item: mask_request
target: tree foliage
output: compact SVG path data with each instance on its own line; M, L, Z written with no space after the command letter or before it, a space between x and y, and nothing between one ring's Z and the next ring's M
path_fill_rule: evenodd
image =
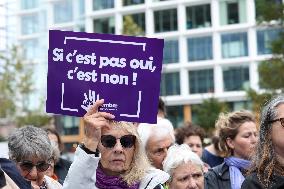
M136 36L141 36L145 34L142 28L136 23L131 15L126 15L125 17L124 15L123 22L123 34L127 35Z
M192 111L194 111L195 112L197 117L196 122L196 123L208 131L213 130L215 127L215 122L221 112L226 112L228 109L227 104L223 102L219 102L218 100L214 98L209 98L211 99L204 100L203 103L197 106L193 106Z
M19 109L22 110L27 109L28 101L28 97L33 90L32 79L32 69L28 65L24 63L20 48L14 45L13 47L4 53L0 54L0 102L1 106L0 107L0 117L13 117Z
M0 118L8 118L16 122L19 126L26 125L31 125L40 126L46 124L50 120L50 116L43 115L37 110L30 110L29 106L30 102L31 95L34 91L33 84L33 63L31 62L25 61L22 55L22 51L21 47L17 46L13 46L7 51L0 54L0 114Z
M251 89L247 91L247 97L251 100L253 105L253 109L256 113L260 113L261 108L266 101L273 95L280 91L280 92L284 93L284 55L284 22L284 6L281 0L255 0L257 17L258 24L262 26L266 26L272 28L281 28L279 35L277 39L271 42L270 46L273 57L270 59L260 62L258 67L259 77L259 86L264 89L266 89L264 93L259 94L255 91Z

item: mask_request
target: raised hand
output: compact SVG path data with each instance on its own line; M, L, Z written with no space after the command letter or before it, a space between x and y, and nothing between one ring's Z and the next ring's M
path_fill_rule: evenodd
M83 118L84 122L84 126L85 134L84 143L87 148L93 151L95 151L100 140L101 136L101 132L102 128L108 128L110 127L109 122L110 119L111 121L114 117L115 116L111 114L106 112L100 112L98 111L99 107L103 105L104 101L102 98L101 100L97 100L93 106L92 105L86 114L85 114Z

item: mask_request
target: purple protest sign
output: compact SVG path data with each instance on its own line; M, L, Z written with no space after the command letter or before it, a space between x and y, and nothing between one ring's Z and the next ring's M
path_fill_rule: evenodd
M48 65L47 88L47 94L46 111L49 113L77 116L81 117L85 114L90 105L98 99L105 99L105 103L99 110L111 113L115 115L115 120L122 121L156 123L162 64L163 46L164 43L162 39L139 37L89 33L65 31L49 30L49 37Z

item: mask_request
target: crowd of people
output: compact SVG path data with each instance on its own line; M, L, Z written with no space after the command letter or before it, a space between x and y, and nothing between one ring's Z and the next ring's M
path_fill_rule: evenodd
M187 122L181 127L175 129L170 121L166 119L164 104L160 101L156 124L136 123L122 121L116 122L112 114L98 111L104 100L97 100L83 117L85 134L83 142L77 146L73 163L61 158L63 147L59 134L53 128L40 128L32 126L23 127L16 130L8 137L9 159L0 158L0 188L7 189L103 189L244 189L280 189L284 187L284 95L279 95L274 97L263 106L259 124L250 111L242 110L220 114L216 121L211 144L205 147L204 142L205 133L201 126Z

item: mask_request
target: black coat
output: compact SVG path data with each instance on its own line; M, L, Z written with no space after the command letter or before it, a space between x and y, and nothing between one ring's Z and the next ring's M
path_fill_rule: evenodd
M2 169L16 184L16 185L20 187L20 189L31 189L31 182L26 180L22 177L15 164L15 163L8 159L4 158L0 158L0 164Z
M221 164L209 170L205 175L205 189L230 189L231 187L230 177L229 170L229 166L228 166L224 163Z
M247 177L246 178L241 187L241 189L283 189L284 187L284 178L283 176L279 176L277 175L273 176L269 185L267 188L260 184L260 182L256 174L257 173L253 173Z
M70 161L60 158L59 159L59 160L56 165L55 164L54 171L55 173L58 178L58 182L62 184L63 184L64 181L70 167L72 163Z

